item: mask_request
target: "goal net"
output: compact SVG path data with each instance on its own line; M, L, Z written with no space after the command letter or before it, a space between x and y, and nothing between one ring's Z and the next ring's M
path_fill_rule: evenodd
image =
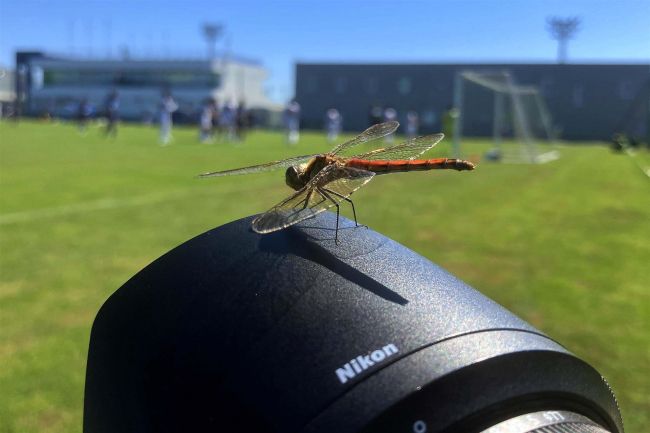
M464 71L456 76L454 95L454 105L458 111L458 117L454 126L454 153L460 157L462 150L462 142L466 137L491 136L493 140L493 147L484 156L490 160L512 163L544 163L558 158L559 154L554 145L554 135L550 115L537 87L518 85L507 71L490 72Z

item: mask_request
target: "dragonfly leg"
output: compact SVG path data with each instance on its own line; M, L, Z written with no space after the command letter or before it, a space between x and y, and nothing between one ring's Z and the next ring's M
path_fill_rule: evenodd
M326 188L321 188L328 193L335 195L346 201L350 203L353 211L353 215L355 220L355 223L356 227L360 227L359 226L357 219L355 207L353 201L348 197L346 197L336 192Z
M330 200L336 206L337 212L336 226L335 237L335 244L339 245L338 244L338 233L339 225L340 207L339 203L334 200L328 193L325 189L318 187L320 188L317 188L319 193L325 198Z
M308 204L313 191L312 189L311 191L309 191L306 197L301 201L297 203L293 206L293 209L298 209L301 205L302 203L302 206L300 210L304 210L307 206Z

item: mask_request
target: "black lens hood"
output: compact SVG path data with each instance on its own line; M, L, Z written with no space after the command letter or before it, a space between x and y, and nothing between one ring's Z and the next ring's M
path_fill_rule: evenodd
M517 415L544 410L567 410L589 418L610 431L623 432L622 421L612 392L597 371L548 337L430 261L378 233L342 218L338 245L334 241L336 216L328 212L294 227L262 236L250 230L251 216L201 234L160 257L128 281L104 303L93 324L88 358L83 428L85 433L221 431L264 432L397 432L480 431Z

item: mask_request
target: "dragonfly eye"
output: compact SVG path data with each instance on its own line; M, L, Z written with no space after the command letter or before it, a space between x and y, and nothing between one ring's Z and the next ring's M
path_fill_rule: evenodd
M295 190L302 188L303 184L300 179L300 176L298 171L295 166L291 166L286 169L285 175L285 181L288 186Z

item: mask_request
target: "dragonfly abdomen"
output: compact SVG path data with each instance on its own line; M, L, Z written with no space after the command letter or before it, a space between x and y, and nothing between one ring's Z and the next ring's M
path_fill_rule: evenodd
M357 168L374 172L378 174L396 172L419 171L437 169L452 169L460 171L465 170L473 170L475 166L471 162L459 159L451 158L440 158L421 160L371 160L355 159L348 159L345 165L349 167Z

